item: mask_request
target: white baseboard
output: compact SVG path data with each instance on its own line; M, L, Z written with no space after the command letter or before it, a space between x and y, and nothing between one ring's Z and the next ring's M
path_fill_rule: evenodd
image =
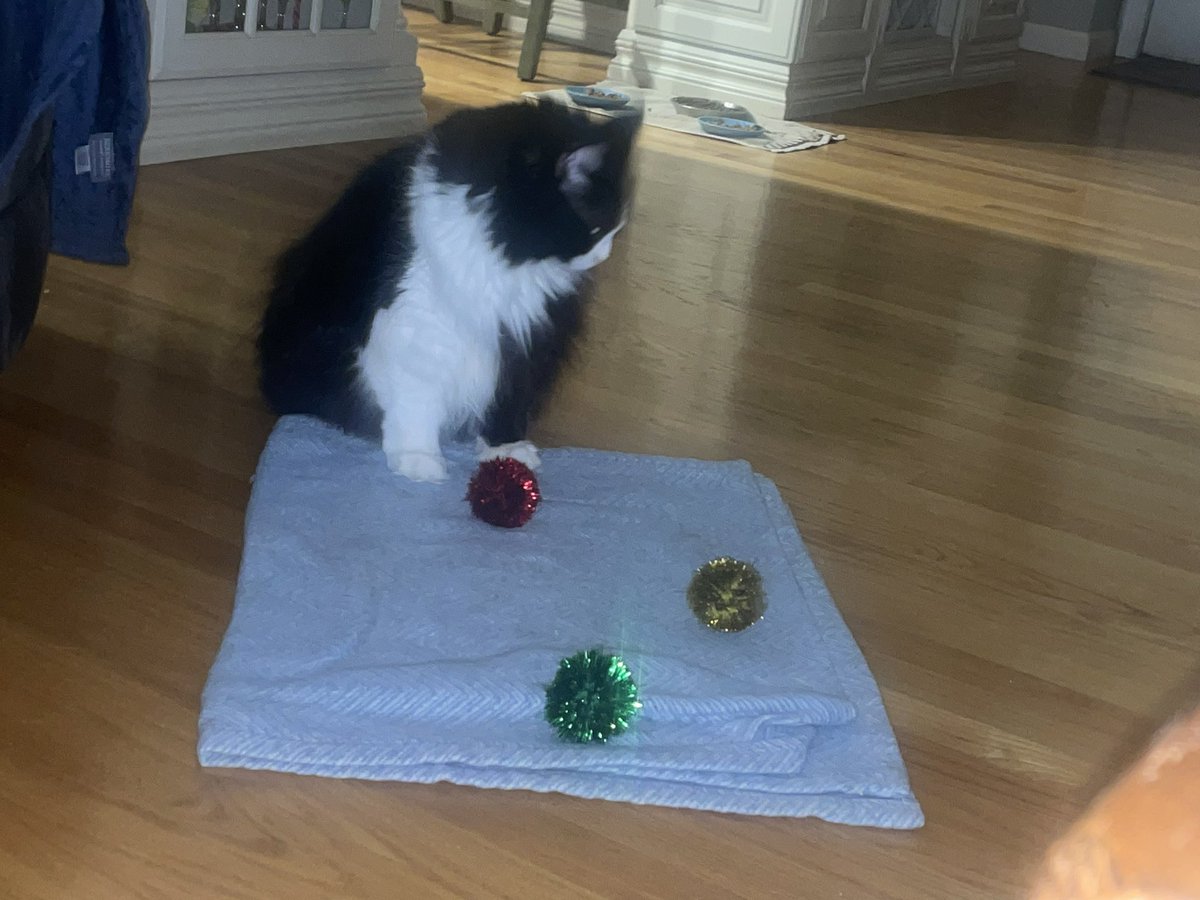
M299 146L396 137L423 129L426 121L421 99L423 80L419 68L403 66L265 75L161 80L150 83L151 111L140 159L143 164Z
M1112 56L1116 45L1116 34L1113 30L1090 32L1077 31L1030 22L1025 22L1018 46L1022 49L1078 61L1094 62Z

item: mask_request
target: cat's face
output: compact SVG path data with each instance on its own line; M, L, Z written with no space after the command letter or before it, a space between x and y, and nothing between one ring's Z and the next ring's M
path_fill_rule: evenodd
M585 114L556 105L523 103L456 113L434 129L435 151L432 159L441 180L469 186L469 196L490 198L493 242L513 264L555 258L577 270L590 268L609 256L614 236L626 222L631 185L629 172L632 147L639 125L638 118L592 121Z

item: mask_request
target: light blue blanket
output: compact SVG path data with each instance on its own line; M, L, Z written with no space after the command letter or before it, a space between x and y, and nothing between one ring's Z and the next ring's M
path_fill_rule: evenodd
M378 449L305 418L282 419L260 461L247 518L244 557L233 618L204 694L198 747L202 764L346 777L529 789L632 802L766 815L813 816L836 822L911 829L923 823L874 682L810 561L775 486L742 463L669 459L573 449L545 451L539 477L544 499L532 521L522 529L496 529L473 518L463 497L475 464L465 449L452 448L450 481L440 486L418 485L390 474ZM639 686L645 708L631 731L604 744L563 744L543 718L544 690L562 657L595 645L623 655ZM754 563L762 576L769 604L765 619L737 635L709 631L692 616L684 594L694 568L722 554Z

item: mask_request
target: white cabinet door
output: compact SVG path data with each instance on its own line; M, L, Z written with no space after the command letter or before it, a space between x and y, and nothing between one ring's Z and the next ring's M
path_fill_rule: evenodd
M842 60L855 60L862 64L870 52L875 39L876 20L884 0L817 0L807 5L808 15L803 21L803 44L800 58L806 62Z
M388 65L397 53L396 4L377 0L148 0L156 39L152 47L151 79L162 79L376 67Z
M984 39L994 37L1007 37L1020 32L1024 17L1024 0L967 0L962 4L968 23L968 34L971 39Z
M675 40L732 51L738 54L772 60L791 61L797 37L797 21L800 3L775 0L642 0L630 7L630 24L638 33L665 36Z
M868 90L885 93L894 89L902 90L914 84L951 78L955 54L954 38L959 6L958 0L889 0L882 13L871 59Z
M632 82L668 94L689 94L734 101L763 116L794 118L963 86L1010 80L1015 67L1024 0L630 0L627 26L616 41L617 54L608 71L612 80Z
M960 36L955 65L959 78L969 79L1010 77L1015 68L1018 42L1023 26L1025 0L960 0Z
M423 80L416 62L416 40L405 28L398 0L148 0L151 21L150 116L140 161L148 163L333 142L396 137L425 126L421 98Z

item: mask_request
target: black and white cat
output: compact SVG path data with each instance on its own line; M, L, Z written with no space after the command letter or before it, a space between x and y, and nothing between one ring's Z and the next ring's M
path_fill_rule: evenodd
M381 440L391 470L416 481L439 481L447 477L441 439L476 436L481 458L508 454L536 468L538 451L525 438L530 417L547 392L579 327L590 270L609 256L614 237L626 222L628 172L637 119L596 120L558 105L519 103L454 113L425 136L391 151L364 170L324 218L281 257L258 343L262 391L275 412L312 414L355 434Z

